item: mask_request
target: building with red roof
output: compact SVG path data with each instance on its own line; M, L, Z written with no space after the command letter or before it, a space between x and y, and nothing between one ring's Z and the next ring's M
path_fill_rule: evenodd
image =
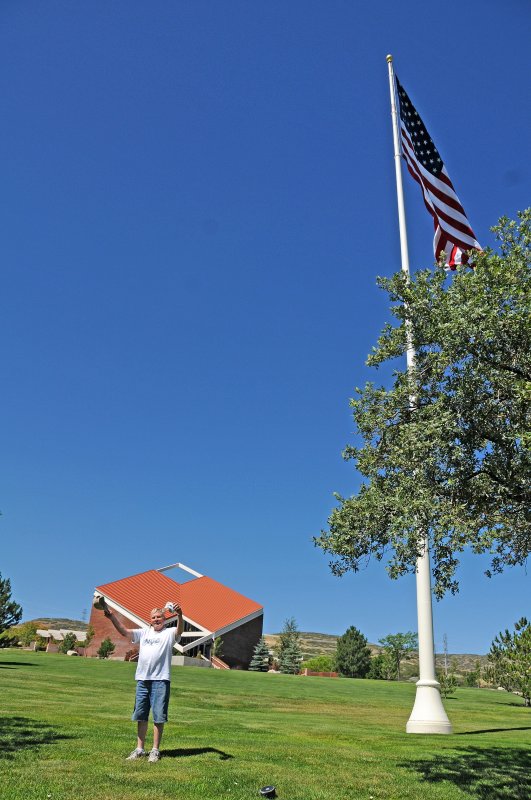
M262 634L263 622L263 606L234 590L180 563L151 570L95 587L94 596L102 595L126 628L148 627L152 608L163 607L169 601L179 604L183 610L184 627L180 643L175 645L176 655L210 661L219 662L213 655L215 641L222 639L221 658L231 668L247 668L252 658L254 647ZM102 640L109 637L116 646L113 657L126 658L135 657L132 644L118 633L110 621L93 606L90 621L96 635L87 649L87 655L96 655ZM177 567L193 577L179 584L166 574ZM168 624L172 625L176 616L168 614ZM186 663L186 659L178 658L176 663Z

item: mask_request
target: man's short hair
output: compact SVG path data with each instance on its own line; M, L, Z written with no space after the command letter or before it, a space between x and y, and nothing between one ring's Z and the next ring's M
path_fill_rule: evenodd
M164 618L164 609L160 608L156 607L158 608L153 608L151 612L150 611L150 616L152 616L155 614L161 614Z

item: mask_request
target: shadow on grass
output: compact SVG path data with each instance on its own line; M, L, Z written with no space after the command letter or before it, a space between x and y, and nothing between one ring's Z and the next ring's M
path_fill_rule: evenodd
M219 754L220 760L226 760L234 758L234 756L212 747L203 747L201 748L184 748L165 750L163 752L164 757L186 757L211 753Z
M531 730L531 726L524 726L520 727L505 728L485 729L469 731L455 733L454 735L460 735L462 736L467 735L471 735L491 733L498 733L508 731L522 731Z
M399 765L417 771L427 783L433 784L445 782L451 783L474 798L481 800L528 800L531 796L531 753L528 749L492 747L483 748L469 747L451 751L448 755L438 754L435 759L415 759Z
M16 753L25 750L33 750L45 745L49 745L61 740L74 738L73 736L60 733L56 727L25 717L0 717L0 759L7 759L14 758Z
M21 666L24 667L30 666L31 667L39 666L41 665L31 662L6 661L0 661L0 668L16 668Z

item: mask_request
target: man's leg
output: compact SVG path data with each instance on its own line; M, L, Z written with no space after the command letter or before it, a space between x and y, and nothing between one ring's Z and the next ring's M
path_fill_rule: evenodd
M166 680L153 681L153 689L151 698L154 728L154 736L153 747L148 759L151 763L160 760L160 743L163 735L164 725L167 720L167 716L170 690L170 682Z
M144 746L147 730L150 707L149 694L150 687L148 682L142 680L138 680L136 690L135 705L132 720L137 722L137 748L128 756L128 760L133 760L141 757L145 755Z
M153 748L159 751L164 728L164 723L154 723L154 731Z
M148 725L148 720L139 720L137 723L137 748L144 751L144 746Z

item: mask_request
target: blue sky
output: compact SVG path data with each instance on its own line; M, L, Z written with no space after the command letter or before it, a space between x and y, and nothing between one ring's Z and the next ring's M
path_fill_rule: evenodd
M354 494L360 479L340 455L354 432L348 402L354 387L373 377L363 361L389 315L387 300L374 281L400 267L386 53L393 53L396 71L434 139L480 242L493 244L490 226L530 204L528 0L361 3L336 0L254 3L247 0L71 3L4 0L0 13L0 193L2 418L0 496L1 567L28 619L42 615L81 617L96 585L179 560L264 604L266 632L278 631L286 617L294 616L302 630L341 633L353 623L373 641L389 633L417 628L414 577L391 582L380 564L341 579L330 576L325 555L311 545L334 505L333 493ZM483 558L465 557L460 571L461 593L433 605L437 647L446 632L450 651L486 652L494 635L529 611L530 578L522 568L488 581ZM431 265L433 230L416 185L405 175L411 266Z

